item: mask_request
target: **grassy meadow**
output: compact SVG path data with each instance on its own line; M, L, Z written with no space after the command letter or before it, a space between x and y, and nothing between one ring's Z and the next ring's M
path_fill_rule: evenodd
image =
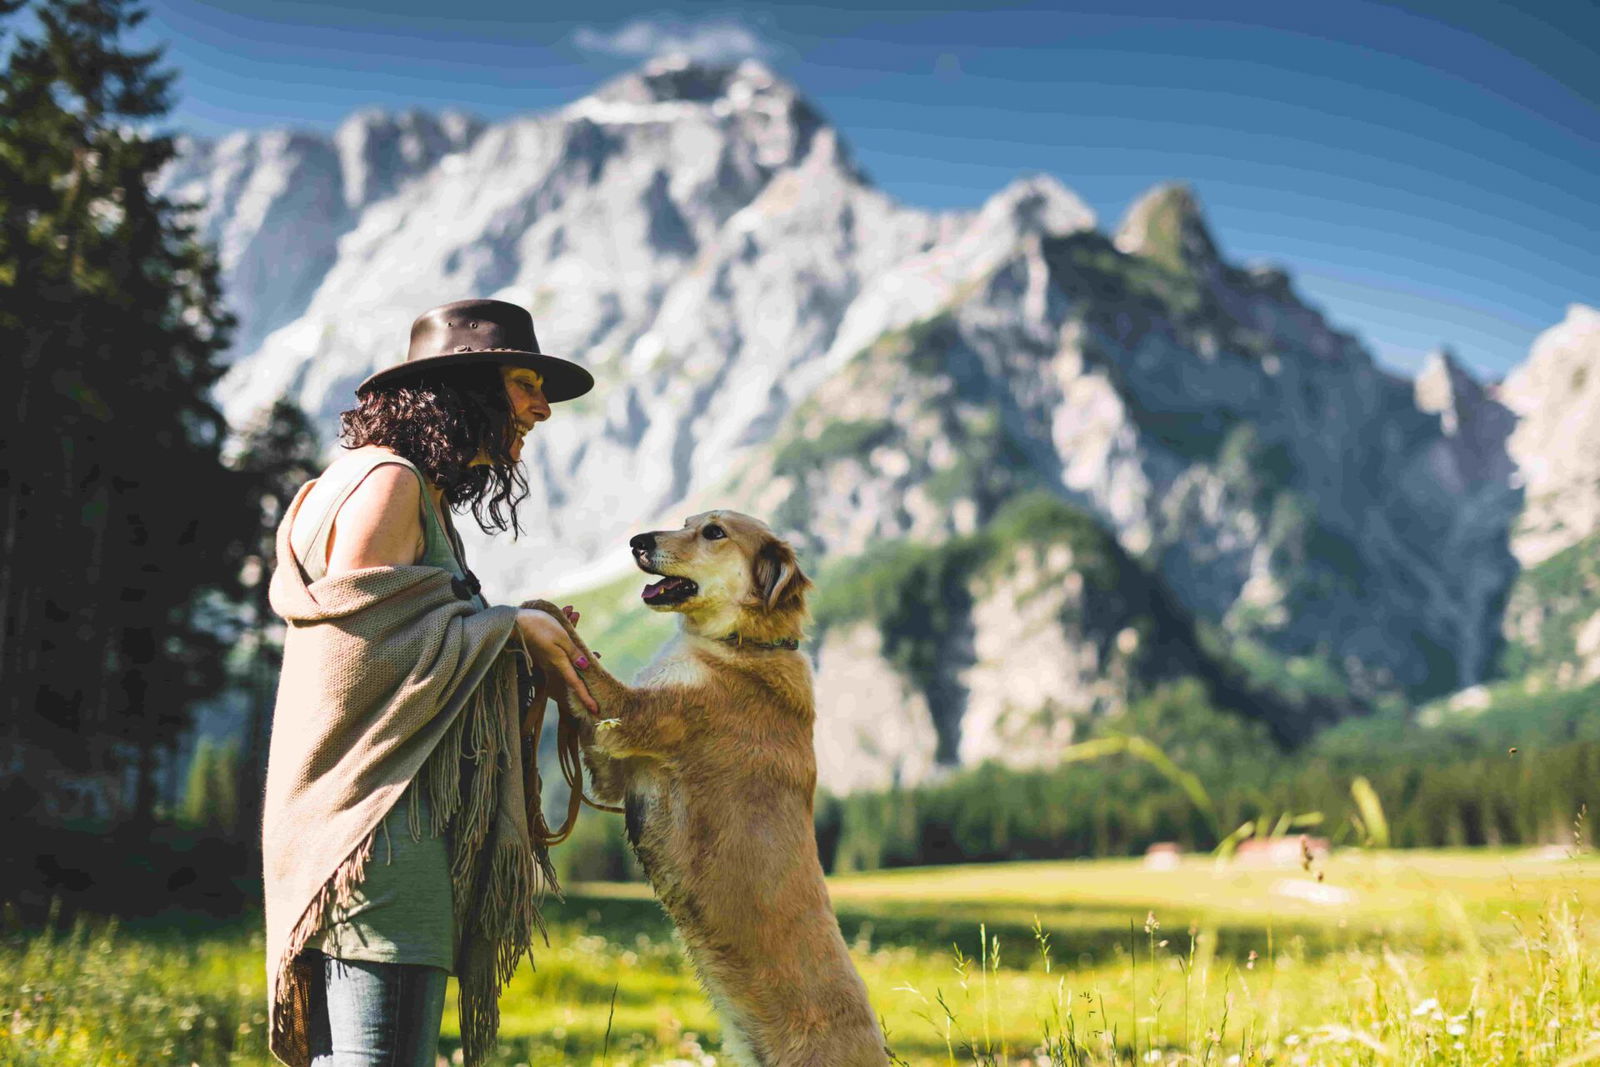
M1600 908L1600 860L1524 851L1390 852L1351 849L1301 868L1256 868L1188 856L1170 870L1147 869L1140 860L1067 861L908 869L832 878L835 905L898 1059L908 1064L1472 1064L1573 1065L1600 1060L1600 944L1591 918ZM83 919L50 933L8 923L0 951L0 1065L265 1064L261 943L249 921L227 929L199 919L130 925ZM502 1045L495 1064L707 1065L717 1063L717 1024L645 886L609 883L574 886L566 901L550 903L551 944L519 972L503 1001ZM455 1051L453 1005L446 1012L446 1050Z

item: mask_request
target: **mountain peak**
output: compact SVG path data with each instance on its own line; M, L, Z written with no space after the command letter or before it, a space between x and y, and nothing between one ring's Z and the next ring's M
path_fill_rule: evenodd
M1034 232L1056 236L1096 227L1095 214L1078 196L1052 176L1045 174L1035 174L1016 179L985 201L980 213L981 221L988 225L1003 224L1018 233Z
M713 105L721 101L735 107L745 107L758 98L777 99L790 103L800 98L795 86L779 78L766 64L748 58L736 64L715 64L696 61L681 55L667 55L650 60L638 69L614 79L599 88L590 98L608 103L642 105L671 104Z
M1211 269L1220 263L1220 254L1206 224L1196 196L1188 183L1167 181L1156 186L1141 196L1128 211L1114 237L1114 245L1125 254L1143 256L1176 270Z
M394 192L404 181L427 170L438 160L467 146L483 128L483 121L454 110L437 115L413 108L395 112L367 106L352 113L339 125L332 138L342 174L346 207L353 209Z
M331 136L335 145L374 136L398 136L408 134L432 135L439 130L459 137L484 126L483 120L467 112L451 109L435 113L412 107L393 111L370 105L354 110L342 120Z
M568 121L589 121L606 127L698 122L740 128L743 136L759 145L757 160L765 168L778 168L804 159L817 132L828 126L822 116L795 88L758 61L748 59L733 65L696 62L682 55L658 58L601 86L596 92L571 104L559 114Z

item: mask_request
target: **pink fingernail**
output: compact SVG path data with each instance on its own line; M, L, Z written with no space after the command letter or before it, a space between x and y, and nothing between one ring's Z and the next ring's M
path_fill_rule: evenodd
M585 657L581 657L577 660L577 664L580 669L589 667L589 660Z

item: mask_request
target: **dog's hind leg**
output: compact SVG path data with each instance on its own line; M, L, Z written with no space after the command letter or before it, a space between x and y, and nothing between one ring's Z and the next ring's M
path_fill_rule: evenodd
M746 1036L738 1026L723 1018L721 1052L730 1062L738 1067L765 1067L765 1062L759 1057Z

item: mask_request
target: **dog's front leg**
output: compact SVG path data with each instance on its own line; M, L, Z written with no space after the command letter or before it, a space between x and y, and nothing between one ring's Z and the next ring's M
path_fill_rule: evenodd
M606 755L595 745L596 721L581 703L573 699L565 680L557 674L550 682L549 690L564 715L570 716L584 763L589 771L590 787L588 791L591 798L599 803L613 805L622 803L626 790L627 778L624 762ZM569 720L563 720L563 729Z
M686 693L677 687L637 688L624 685L592 659L591 665L581 673L584 680L601 711L593 724L592 746L599 753L614 760L634 757L663 758L681 743L687 731L686 712Z
M573 643L588 659L588 667L580 669L580 675L599 708L599 714L592 717L580 703L573 701L573 710L585 721L581 739L586 749L615 760L636 757L663 757L682 740L688 728L685 720L686 694L676 687L636 688L625 685L606 670L594 656L564 613L549 601L534 600L521 603L522 608L546 611L564 627Z

